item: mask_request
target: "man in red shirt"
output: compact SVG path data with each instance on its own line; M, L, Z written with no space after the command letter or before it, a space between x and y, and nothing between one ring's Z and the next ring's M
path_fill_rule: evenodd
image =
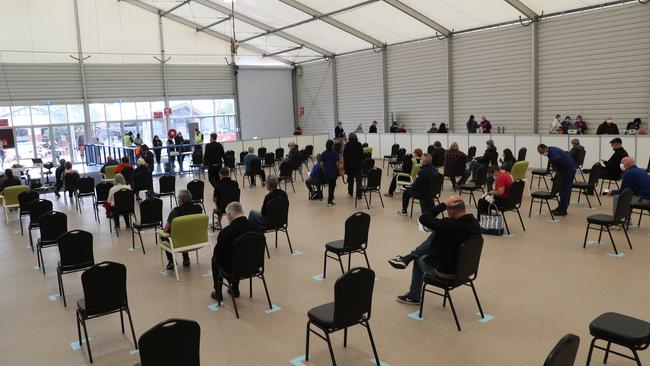
M488 169L488 175L493 175L495 180L494 189L488 192L494 199L493 204L497 206L500 210L504 208L507 203L512 182L512 176L506 171L501 171L498 165L491 165ZM490 202L484 198L481 198L477 204L477 209L478 217L480 220L480 215L488 212L490 206Z

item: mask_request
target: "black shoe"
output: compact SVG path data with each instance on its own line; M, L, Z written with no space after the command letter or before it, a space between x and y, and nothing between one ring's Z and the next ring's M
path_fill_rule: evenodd
M420 303L420 299L414 299L409 296L409 293L405 293L404 295L398 296L397 296L396 300L401 303L411 305L419 305Z
M398 256L388 261L390 265L394 268L399 269L404 269L408 267L409 261L405 259L405 258L401 256Z
M210 295L210 297L219 303L222 303L223 301L223 295L220 293L216 294L218 293L215 291L213 291Z
M554 216L567 216L567 211L565 210L560 210L559 208L551 211Z
M235 298L241 297L240 296L240 294L239 289L235 289L231 291L230 287L227 291L229 295L230 294L233 294Z
M184 259L182 264L184 268L185 267L189 267L190 265L190 259L188 258L186 259Z
M174 263L173 261L169 261L166 267L166 270L170 270L170 271L174 269Z

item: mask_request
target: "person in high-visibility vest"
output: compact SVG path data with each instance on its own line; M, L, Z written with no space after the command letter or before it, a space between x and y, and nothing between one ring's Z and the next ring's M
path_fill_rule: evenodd
M195 129L195 143L199 144L203 143L204 136L203 135L198 129Z

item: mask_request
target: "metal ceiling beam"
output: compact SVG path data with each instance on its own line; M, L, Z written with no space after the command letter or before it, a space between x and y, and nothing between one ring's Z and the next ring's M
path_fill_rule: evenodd
M204 30L212 27L230 20L231 18L231 16L227 16L227 17L215 22L205 26L198 28L197 27L197 32L200 32Z
M320 20L371 44L376 47L384 47L384 42L378 40L364 33L341 22L337 20L330 17L323 17L323 14L318 11L307 6L295 0L278 0L281 2L305 13L313 17L320 17L319 20Z
M160 14L163 16L174 11L175 10L189 3L190 3L191 0L186 0L171 8L170 9L163 12Z
M279 55L283 53L286 53L302 49L304 47L302 46L299 46L283 50L268 54L264 54L263 57L269 57Z
M398 0L382 0L386 3L424 24L445 36L449 36L453 33L450 30L421 13L407 5Z
M125 2L160 16L162 16L163 11L153 6L151 6L138 0L118 0L118 2ZM186 26L195 30L200 29L202 26L179 16L172 14L165 14L164 17ZM230 36L210 29L203 29L201 32L230 43L232 39ZM264 56L265 51L253 46L245 44L240 44L241 47ZM281 57L273 56L272 58L288 65L293 65L293 62Z
M519 0L503 0L529 19L532 20L538 20L541 16L535 12Z
M314 16L308 19L268 31L264 33L253 36L240 41L241 42L245 42L261 37L282 31L291 28L295 27L327 17L352 10L367 5L368 5L376 2L380 0L366 0L366 1L356 4L347 7L323 14L319 16Z
M276 32L276 35L289 41L305 47L330 58L335 55L333 53L316 45L284 32ZM254 19L240 13L234 12L234 18L248 24L264 30L265 31L270 31L274 28ZM194 2L210 8L227 15L231 14L232 12L230 8L218 4L209 0L193 0Z

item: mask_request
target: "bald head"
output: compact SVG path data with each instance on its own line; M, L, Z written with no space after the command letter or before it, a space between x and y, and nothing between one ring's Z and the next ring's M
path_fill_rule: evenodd
M621 162L624 167L625 170L629 169L630 167L635 165L636 163L634 159L634 158L628 156L628 157L623 158Z

